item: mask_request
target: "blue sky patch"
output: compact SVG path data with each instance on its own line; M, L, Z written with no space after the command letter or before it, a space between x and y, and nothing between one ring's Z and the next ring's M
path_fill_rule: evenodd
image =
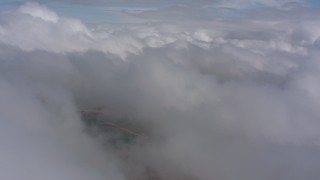
M135 3L131 2L107 3L102 3L98 4L96 3L86 4L74 3L70 3L59 1L38 0L37 2L39 2L54 10L58 14L62 16L66 16L78 18L87 23L118 23L125 22L126 16L120 12L125 11L137 11L152 10L162 8L167 8L176 5L176 3L187 2L189 1L184 1L180 0L168 2L156 3ZM13 9L28 1L26 0L0 0L0 10ZM320 0L307 0L308 7L320 7ZM262 8L261 6L256 8Z

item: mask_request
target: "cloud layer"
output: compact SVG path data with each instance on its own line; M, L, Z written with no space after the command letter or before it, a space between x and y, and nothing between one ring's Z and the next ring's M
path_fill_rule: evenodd
M289 8L267 8L261 12L230 10L216 7L204 6L200 3L193 7L175 7L144 12L131 15L140 20L130 24L103 24L87 25L77 19L60 16L48 8L37 3L25 3L20 8L0 13L0 137L0 179L84 179L111 179L115 180L132 179L142 179L148 176L156 176L162 179L189 179L262 180L277 179L286 180L319 179L320 156L319 151L320 133L320 96L319 65L320 28L319 13L300 5ZM81 112L85 109L99 109L106 119L125 118L143 127L147 137L140 143L130 145L122 149L115 149L103 140L109 136L97 130L95 137L86 131L87 127L81 119ZM288 1L254 1L260 4L275 6ZM212 13L214 8L220 13Z

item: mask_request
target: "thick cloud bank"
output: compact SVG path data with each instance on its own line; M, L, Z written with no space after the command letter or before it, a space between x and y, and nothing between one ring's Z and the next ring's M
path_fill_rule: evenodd
M200 180L302 180L316 180L320 178L320 67L320 28L319 13L299 5L288 8L266 8L261 12L249 11L241 12L220 10L224 17L214 14L208 15L211 11L201 3L197 6L182 8L178 7L137 14L135 18L145 19L139 23L113 25L109 24L87 25L76 19L61 17L45 6L35 3L27 3L14 10L1 12L0 21L0 179L25 180L61 179L70 180L123 180L127 179ZM83 121L82 112L99 110L104 119L124 119L138 125L143 133L137 142L115 147L108 142L109 135L99 127L91 128Z

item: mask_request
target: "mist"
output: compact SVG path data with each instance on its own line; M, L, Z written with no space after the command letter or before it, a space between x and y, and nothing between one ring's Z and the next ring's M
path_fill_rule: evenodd
M245 1L239 6L231 1L192 1L190 6L183 4L168 8L144 11L137 13L125 12L127 22L111 24L105 23L94 24L84 22L76 18L62 16L42 3L28 2L16 8L0 11L0 179L25 180L61 179L70 180L152 180L271 180L316 180L320 178L319 168L320 164L320 64L319 60L320 36L319 12L309 7L302 1L262 1ZM249 8L257 3L266 7L258 12Z

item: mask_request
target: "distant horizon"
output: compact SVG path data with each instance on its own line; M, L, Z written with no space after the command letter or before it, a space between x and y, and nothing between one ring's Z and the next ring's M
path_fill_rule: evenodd
M143 2L117 2L113 1L107 2L78 2L76 3L72 1L68 2L49 0L37 0L33 1L23 0L2 0L0 3L0 10L8 10L13 9L27 2L38 2L52 9L57 13L62 16L67 16L77 18L87 23L126 23L126 19L127 15L121 13L120 9L127 10L132 10L136 9L147 10L153 10L169 8L174 7L179 4L183 3L187 5L189 0L184 0L168 2ZM306 0L305 5L310 8L320 8L320 1L316 0ZM107 11L103 9L110 9ZM255 7L250 8L254 9Z

